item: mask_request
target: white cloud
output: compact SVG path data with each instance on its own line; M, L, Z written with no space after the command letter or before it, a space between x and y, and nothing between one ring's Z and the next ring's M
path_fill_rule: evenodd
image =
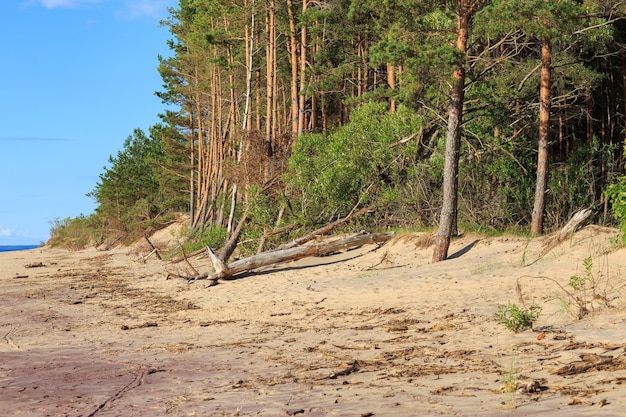
M124 10L117 13L118 18L123 19L132 19L144 17L157 18L163 18L168 7L173 5L174 1L172 0L127 0L125 3L126 6Z
M0 245L23 245L38 244L48 240L49 236L42 234L33 233L29 230L19 230L16 226L10 227L0 225Z
M70 9L83 8L107 2L113 3L118 10L115 14L118 19L123 20L130 20L145 17L156 19L161 19L166 17L168 7L177 5L177 0L27 0L21 3L21 7L30 7L39 5L47 9Z
M46 8L50 9L59 8L77 8L99 3L103 2L108 0L38 0L39 4Z

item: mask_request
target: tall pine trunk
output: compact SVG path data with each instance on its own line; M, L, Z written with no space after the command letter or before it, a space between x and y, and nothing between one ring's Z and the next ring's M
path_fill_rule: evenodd
M465 62L460 62L453 75L454 79L454 84L451 90L449 102L443 187L443 200L439 227L432 259L433 263L447 259L451 237L457 233L458 176L459 164L459 152L465 88ZM458 0L457 4L456 39L455 47L461 56L465 56L470 23L472 16L478 6L480 0L476 0L472 5L468 0Z
M306 121L305 114L306 94L305 96L306 82L307 46L307 27L304 23L301 28L300 56L299 60L300 74L300 79L298 103L298 136L302 134L304 131ZM307 9L307 0L302 0L302 15L304 15Z
M298 97L298 68L299 60L296 25L293 8L293 4L292 0L287 0L290 33L289 54L291 62L290 101L290 117L291 133L294 140L298 133L299 106Z
M391 96L389 100L389 109L390 113L395 113L396 109L396 101L394 97L393 99L394 92L396 85L396 77L395 64L391 63L387 63L387 81L389 88L391 91Z
M531 234L535 236L540 235L543 231L543 223L546 201L546 196L548 169L548 148L550 121L550 111L551 99L550 95L551 79L551 41L546 37L542 37L541 62L540 91L539 126L538 153L535 197L532 215Z

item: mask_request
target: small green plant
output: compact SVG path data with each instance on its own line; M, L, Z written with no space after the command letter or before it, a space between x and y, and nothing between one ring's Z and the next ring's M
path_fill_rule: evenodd
M508 364L501 363L501 384L500 391L507 396L506 402L502 402L502 405L507 409L511 410L516 408L516 402L515 395L518 388L519 374L516 368L516 361L517 353L514 348L511 353L510 360Z
M530 242L528 241L527 241L524 247L524 249L522 253L521 264L521 266L526 266L527 262L527 254L528 246Z
M579 320L589 313L589 307L594 299L604 297L597 297L597 293L600 277L595 277L592 270L593 266L593 261L591 257L588 257L583 260L584 273L571 276L567 285L572 291L565 290L568 299L563 302L565 307L575 319Z
M620 176L611 184L607 187L604 193L604 197L611 203L611 208L614 218L619 222L622 233L622 244L626 244L626 176ZM626 156L626 147L624 152Z
M591 257L588 257L583 260L583 265L585 269L585 274L582 276L577 275L571 276L567 286L571 287L574 291L581 292L585 292L587 288L587 284L593 284L593 280L592 271L593 262Z
M515 392L517 388L518 376L515 370L515 357L512 357L508 368L503 367L502 372L502 391L505 393L511 393Z
M503 325L510 330L516 333L521 332L532 327L533 323L538 319L541 313L541 307L532 304L530 308L520 308L517 304L509 302L507 305L499 305L497 311L494 315L494 317L498 323Z

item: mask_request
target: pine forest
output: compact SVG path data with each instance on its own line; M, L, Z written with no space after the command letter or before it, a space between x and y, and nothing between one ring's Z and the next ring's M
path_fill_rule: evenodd
M433 260L445 260L450 239L462 230L515 231L538 235L560 229L578 210L590 208L594 223L616 226L626 219L626 3L614 0L359 0L180 0L161 24L170 33L169 54L154 61L163 83L157 94L164 104L160 123L146 131L135 129L105 169L91 194L99 206L92 216L57 223L56 234L74 224L90 225L97 241L121 235L136 237L182 213L188 215L189 236L199 245L219 248L236 234L242 251L253 252L348 217L353 230L438 229Z

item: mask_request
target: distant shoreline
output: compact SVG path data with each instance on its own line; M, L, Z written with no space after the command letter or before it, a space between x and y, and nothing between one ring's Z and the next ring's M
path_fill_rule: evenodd
M34 249L40 247L40 245L0 245L0 252L7 252L25 250Z

